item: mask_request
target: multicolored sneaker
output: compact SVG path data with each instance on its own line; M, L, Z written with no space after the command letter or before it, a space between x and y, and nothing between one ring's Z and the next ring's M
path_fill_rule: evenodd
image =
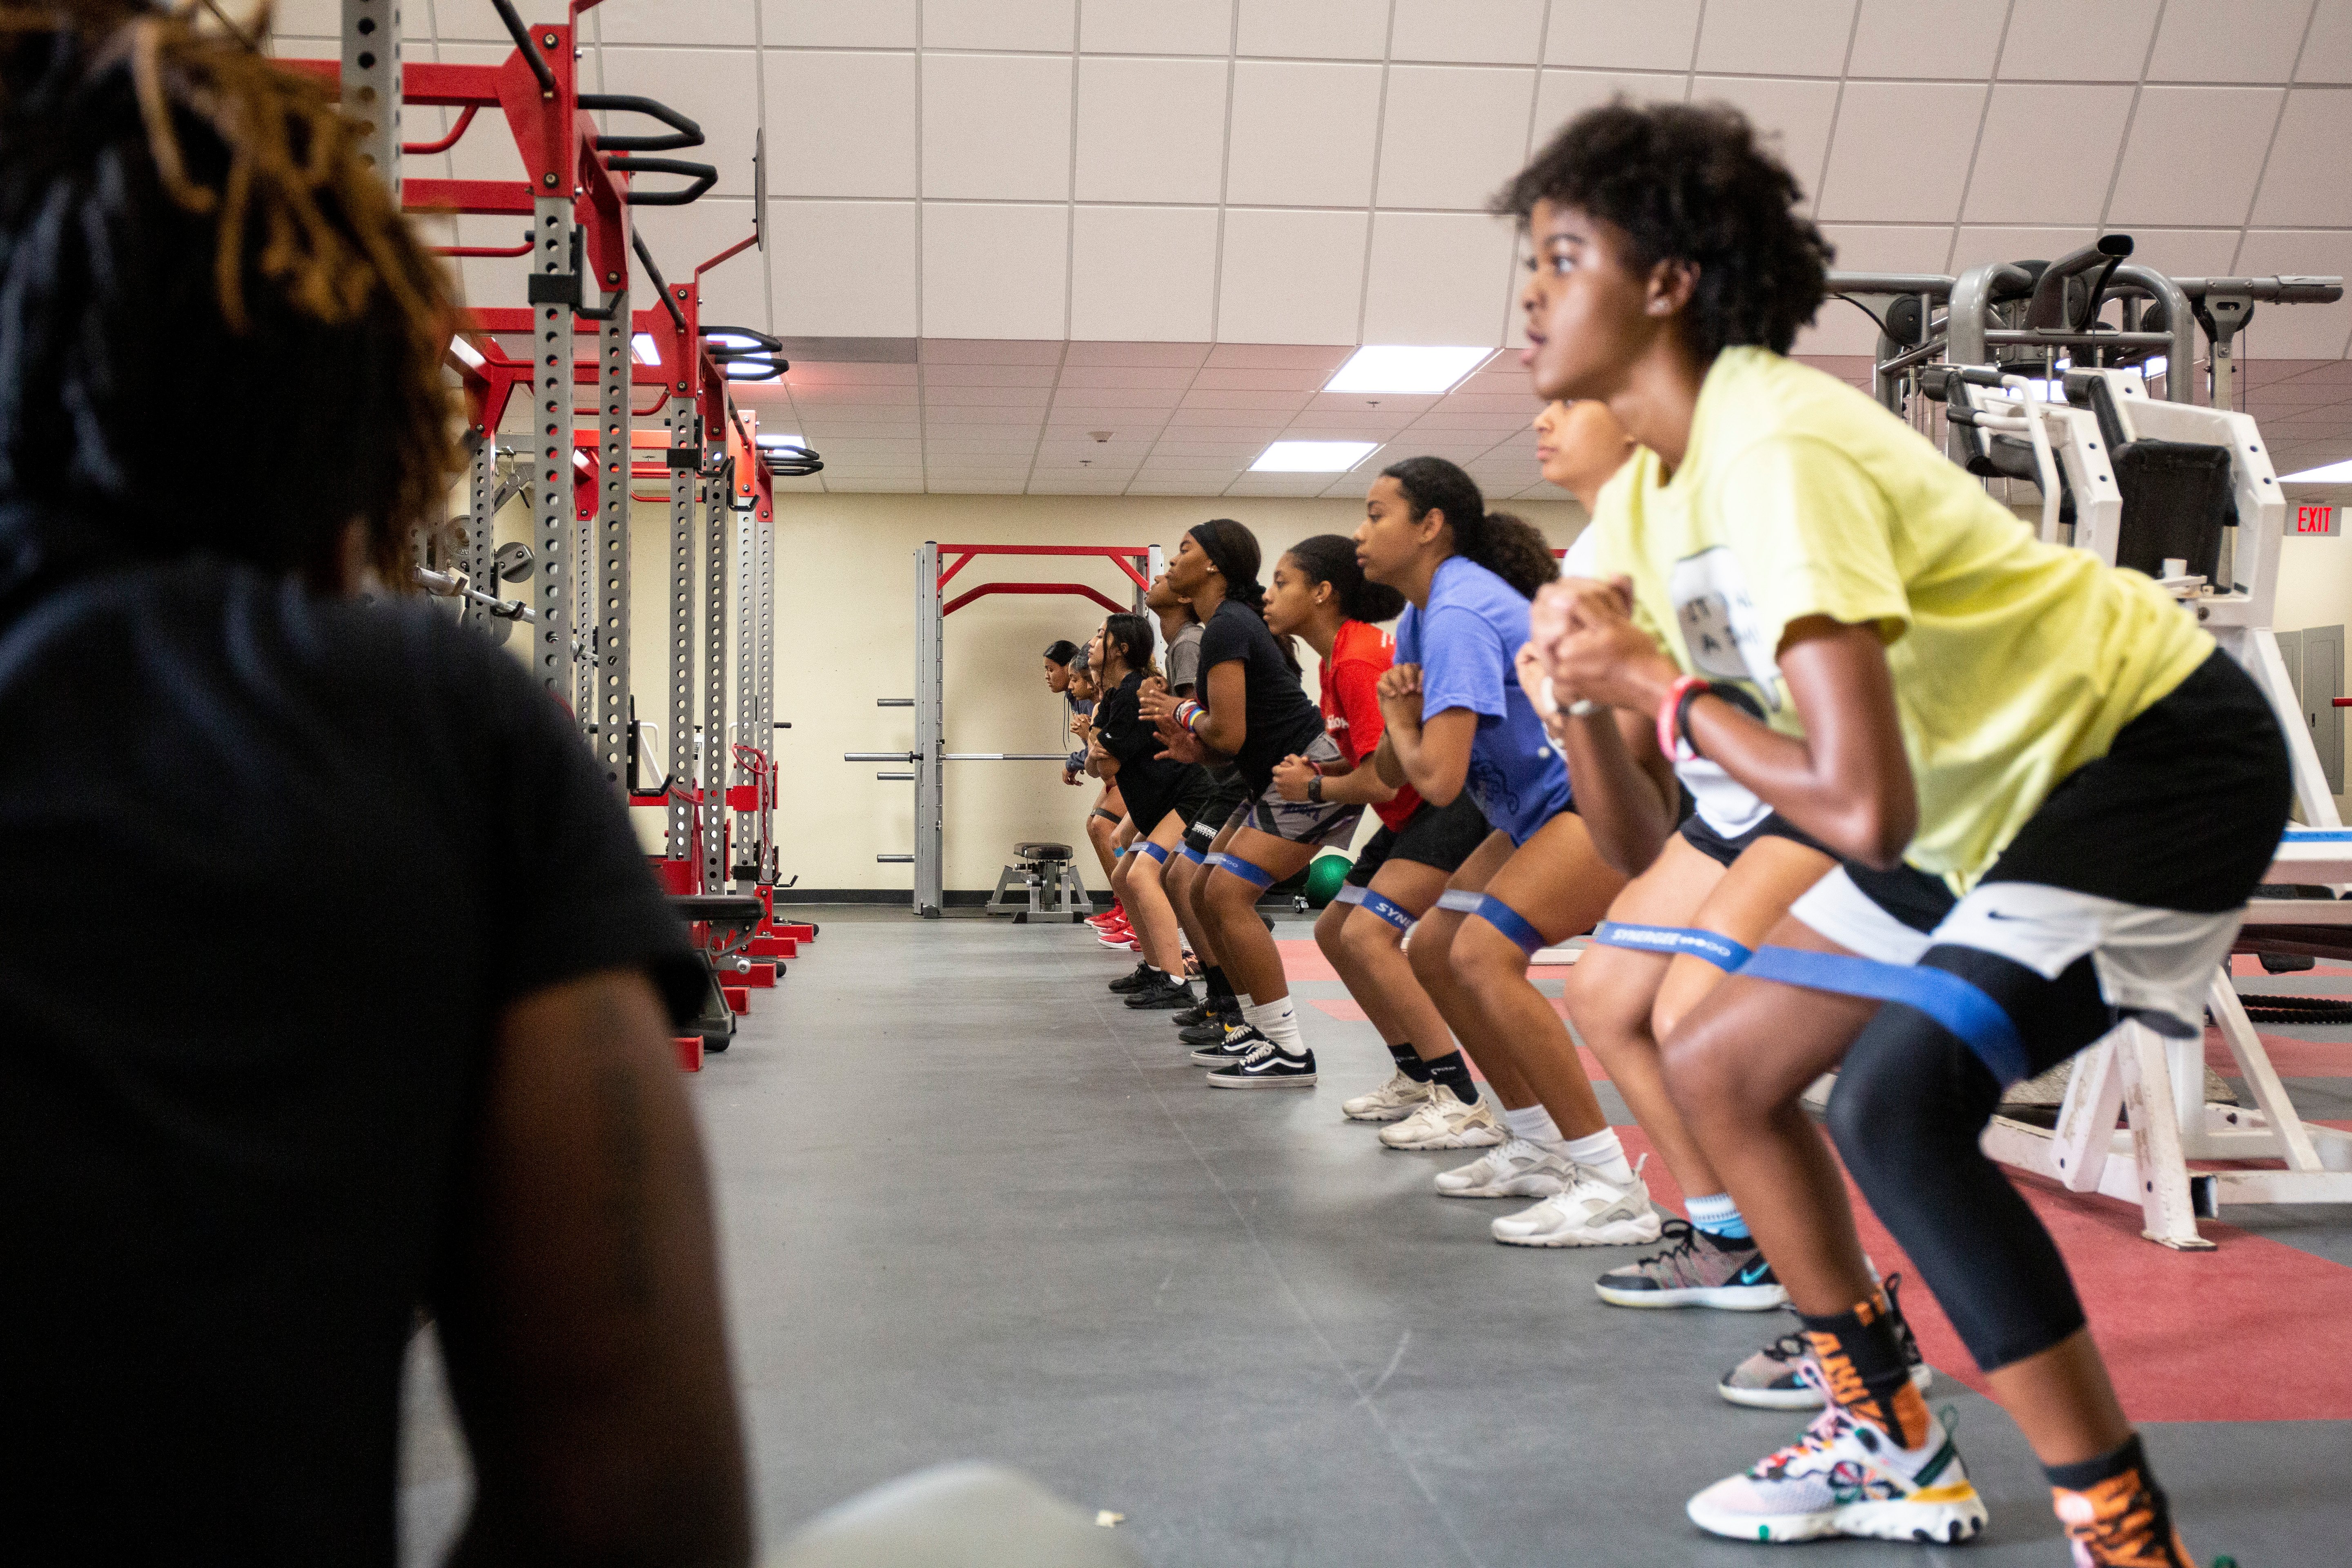
M1748 1470L1711 1486L1689 1500L1685 1513L1701 1529L1732 1539L1760 1542L1792 1542L1838 1536L1957 1544L1982 1532L1988 1515L1942 1420L1930 1415L1921 1446L1905 1451L1874 1424L1832 1405L1814 1419L1799 1441L1770 1455ZM1805 1374L1819 1379L1819 1370L1809 1362Z
M2074 1568L2197 1568L2195 1561L2172 1524L2164 1492L2149 1484L2143 1470L2137 1468L2081 1490L2053 1487L2053 1508L2070 1540Z
M1383 1084L1371 1092L1342 1101L1343 1116L1351 1121L1372 1122L1391 1122L1403 1120L1431 1100L1434 1086L1428 1081L1415 1080L1399 1069Z
M1377 1135L1384 1145L1398 1150L1421 1151L1490 1147L1504 1142L1505 1133L1486 1096L1474 1103L1465 1103L1446 1085L1433 1085L1430 1096L1401 1121L1381 1128Z
M1604 1303L1634 1308L1707 1307L1730 1310L1766 1310L1786 1304L1788 1294L1752 1240L1722 1238L1698 1230L1684 1219L1664 1219L1662 1237L1671 1244L1667 1249L1602 1275L1595 1283L1596 1293Z
M1824 1400L1818 1383L1806 1381L1801 1369L1812 1361L1812 1351L1800 1331L1781 1336L1734 1367L1718 1381L1717 1392L1726 1401L1747 1407L1795 1410L1821 1408ZM1915 1388L1925 1394L1935 1378L1899 1309L1899 1291L1902 1277L1899 1272L1886 1276L1881 1286L1892 1306L1894 1325Z

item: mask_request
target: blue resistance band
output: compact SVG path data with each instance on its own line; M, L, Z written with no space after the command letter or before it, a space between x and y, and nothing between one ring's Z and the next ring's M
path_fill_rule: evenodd
M1593 941L1601 944L1667 955L1685 954L1698 957L1728 973L1740 969L1750 958L1749 949L1721 935L1697 928L1682 928L1602 921L1593 934Z
M1415 917L1382 896L1367 888L1349 885L1343 888L1334 901L1360 907L1401 931L1410 930Z
M1546 945L1544 939L1524 918L1497 898L1483 892L1450 890L1440 896L1437 907L1480 917L1530 955Z
M1204 863L1206 858L1202 851L1187 842L1181 845L1179 851L1182 857L1197 864Z
M2352 829L2341 828L2330 829L2289 828L2284 834L2283 846L2302 843L2331 843L2352 842Z
M1992 996L1958 975L1935 968L1890 964L1853 956L1768 946L1759 949L1739 972L1742 978L1760 979L1816 990L1902 1004L1918 1010L1964 1042L2005 1088L2030 1077L2027 1051L2011 1018Z
M1157 863L1164 865L1168 857L1169 850L1150 840L1144 840L1132 847Z
M1129 846L1118 846L1114 847L1112 859L1117 860L1129 853Z
M1261 890L1272 885L1276 879L1274 874L1228 851L1219 858L1222 869L1249 883Z

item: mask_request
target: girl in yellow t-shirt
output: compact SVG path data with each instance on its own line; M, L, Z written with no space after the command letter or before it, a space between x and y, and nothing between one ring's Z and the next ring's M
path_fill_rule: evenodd
M2280 839L2291 791L2279 727L2260 690L2150 582L2042 542L1906 426L1860 393L1782 357L1822 299L1830 248L1795 209L1802 192L1729 108L1614 103L1571 121L1498 200L1528 224L1534 260L1522 300L1538 395L1603 400L1644 449L1601 495L1594 576L1551 592L1532 628L1559 696L1655 715L1660 749L1703 756L1846 861L1794 903L1764 948L1688 1013L1664 1046L1669 1090L1799 1309L1830 1405L1799 1442L1690 1500L1694 1522L1748 1541L1847 1534L1958 1542L1980 1531L1986 1514L1948 1438L1908 1380L1885 1297L1871 1280L1835 1164L1797 1103L1814 1077L1839 1067L1830 1125L1850 1172L1915 1263L2043 1463L2079 1564L2190 1564L2101 1362L2063 1262L2044 1228L1976 1142L2006 1085L2066 1059L2130 1013L2168 1032L2200 1028L2202 993Z

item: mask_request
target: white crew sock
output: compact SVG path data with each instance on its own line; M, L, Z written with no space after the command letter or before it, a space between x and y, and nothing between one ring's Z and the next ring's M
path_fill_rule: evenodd
M1559 1139L1559 1132L1549 1111L1539 1103L1522 1109L1502 1109L1500 1112L1502 1120L1514 1136L1544 1145L1556 1144Z
M1605 1128L1601 1131L1584 1138L1564 1141L1561 1151L1570 1159L1595 1171L1611 1183L1622 1187L1633 1184L1633 1173L1624 1155L1621 1142L1613 1129Z
M1286 995L1274 1001L1244 1006L1244 1019L1285 1054L1293 1057L1304 1056L1305 1049L1297 1021L1293 1000Z

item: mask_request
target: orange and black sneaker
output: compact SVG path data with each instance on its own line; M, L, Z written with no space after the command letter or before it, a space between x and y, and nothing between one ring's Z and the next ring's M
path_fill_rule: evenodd
M2198 1568L2195 1561L2172 1524L2165 1494L2147 1477L2143 1467L2136 1464L2121 1472L2078 1489L2053 1485L2053 1510L2070 1537L2074 1568Z

